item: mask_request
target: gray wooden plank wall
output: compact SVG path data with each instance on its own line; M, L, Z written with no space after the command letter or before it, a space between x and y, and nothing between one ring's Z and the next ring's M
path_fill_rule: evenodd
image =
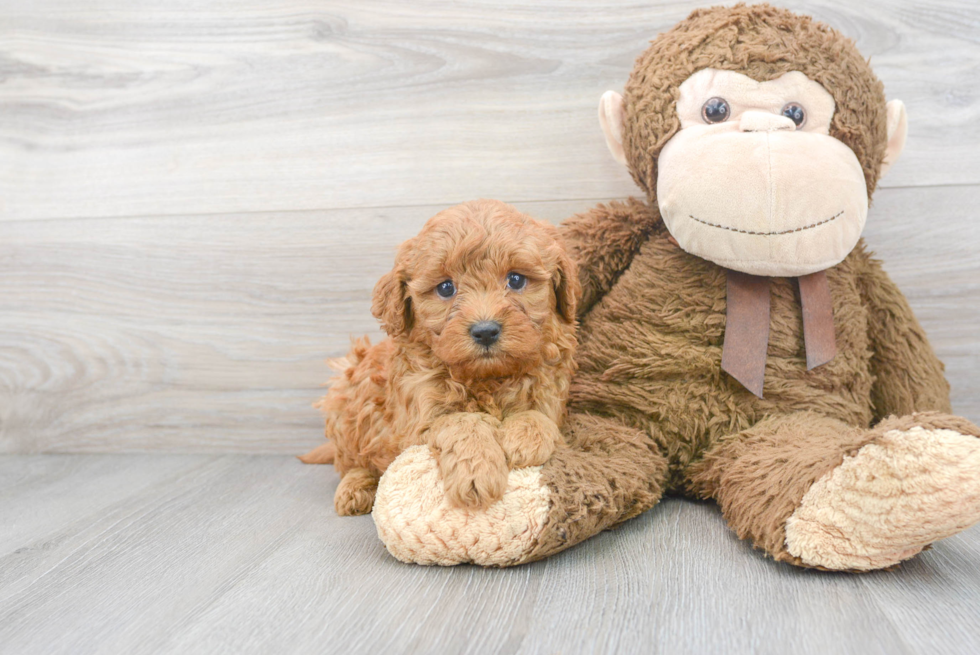
M550 221L636 191L627 174L609 158L596 123L595 106L604 89L621 89L634 58L652 37L702 3L684 2L353 2L234 0L225 2L0 0L0 452L184 452L293 453L319 441L320 419L310 407L328 373L322 359L343 353L351 333L378 332L368 310L371 287L389 265L394 247L439 208L473 197L499 197ZM956 411L980 421L980 12L974 0L810 1L780 3L831 23L856 40L892 96L905 100L911 117L908 148L877 194L865 236L910 298L948 368Z

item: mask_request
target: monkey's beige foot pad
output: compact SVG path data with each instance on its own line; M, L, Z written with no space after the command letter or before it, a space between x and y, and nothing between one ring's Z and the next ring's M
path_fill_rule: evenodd
M541 466L511 470L507 490L501 500L484 510L452 507L446 499L437 463L426 446L414 446L401 454L388 468L380 480L372 514L380 537L390 553L402 562L446 566L467 563L489 566L505 566L519 563L529 554L543 530L550 505L548 487L541 482Z
M812 485L786 524L786 543L788 551L810 566L836 570L871 570L887 567L914 556L928 544L959 532L980 520L980 439L949 429L931 429L913 427L907 430L890 430L866 445Z

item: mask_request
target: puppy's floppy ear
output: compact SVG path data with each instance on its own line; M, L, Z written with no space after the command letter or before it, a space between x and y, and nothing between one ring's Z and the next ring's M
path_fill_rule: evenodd
M559 248L557 263L557 269L552 279L557 305L557 312L566 322L571 323L576 319L577 304L581 294L581 287L578 277L576 265L563 248Z
M409 332L412 326L411 298L408 293L404 269L400 262L403 254L400 250L398 261L392 271L386 274L379 280L374 289L371 312L380 321L385 332L392 337Z

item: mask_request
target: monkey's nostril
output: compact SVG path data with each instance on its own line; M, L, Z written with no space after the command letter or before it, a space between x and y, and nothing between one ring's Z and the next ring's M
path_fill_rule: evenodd
M470 331L471 336L480 346L488 347L492 345L498 340L501 330L501 326L498 322L492 321L481 321L471 326Z

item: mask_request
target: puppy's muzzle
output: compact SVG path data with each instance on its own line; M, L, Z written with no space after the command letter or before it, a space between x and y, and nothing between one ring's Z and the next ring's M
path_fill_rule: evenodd
M488 348L498 341L501 331L501 324L495 321L481 321L471 326L470 330L470 334L474 341L481 346Z

